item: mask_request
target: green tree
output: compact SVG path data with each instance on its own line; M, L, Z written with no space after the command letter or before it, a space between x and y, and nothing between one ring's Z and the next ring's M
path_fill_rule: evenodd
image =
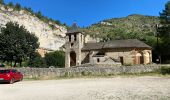
M38 11L38 12L34 14L40 19L42 19L42 15L41 11Z
M45 55L45 59L46 63L48 66L52 66L59 67L59 68L64 67L65 62L65 58L64 53L63 51L54 51L56 52L52 52Z
M20 9L21 11L21 6L18 2L17 4L16 2L15 9L19 11Z
M58 20L53 21L55 22L55 24L61 25L61 22Z
M39 53L35 53L32 55L32 59L29 60L28 65L28 66L33 67L42 67L40 68L44 67L47 67L45 60L45 59L41 57Z
M4 0L0 0L0 4L4 4Z
M24 27L25 26L20 26L19 24L11 22L10 22L6 24L6 27L1 28L0 39L0 56L1 60L5 61L10 62L12 63L14 60L14 67L15 67L17 62L21 63L20 64L21 66L22 61L26 59L26 58L30 58L30 60L33 54L34 54L36 49L39 47L38 38L33 34L27 31Z
M14 4L11 2L10 2L6 5L10 7L14 7Z
M160 54L162 55L163 59L163 60L167 60L170 59L170 52L166 52L164 51L166 48L166 51L170 51L170 1L168 1L165 6L165 8L160 14L160 18L159 16L160 20L160 24L161 24L157 31L158 31L160 39L159 38L159 43L157 48Z

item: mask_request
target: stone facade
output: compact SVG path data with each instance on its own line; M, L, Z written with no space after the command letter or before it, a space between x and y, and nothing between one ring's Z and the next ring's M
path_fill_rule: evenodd
M66 49L65 51L65 55L66 59L65 60L66 64L65 66L67 67L72 66L81 65L81 50L83 46L84 41L83 37L84 37L82 33L77 33L75 34L70 34L66 36L67 41L65 45ZM66 62L71 62L69 63Z
M81 32L76 25L73 25L73 29L69 30L66 34L66 41L67 39L65 46L65 67L76 66L78 66L82 64L88 64L86 63L93 64L104 64L123 65L129 65L144 64L148 64L152 63L152 48L146 44L136 39L122 40L118 40L106 42L88 43L84 37L84 33Z
M116 64L120 64L117 62L119 62L124 65L128 65L143 64L150 64L152 61L152 51L150 50L144 49L136 50L132 48L126 49L127 48L122 49L124 48L120 49L117 49L105 50L104 53L105 51L104 55L99 55L97 56L96 54L101 51L99 50L92 51L86 52L88 51L82 52L82 64L85 63L98 64L109 63ZM110 57L110 61L109 59Z

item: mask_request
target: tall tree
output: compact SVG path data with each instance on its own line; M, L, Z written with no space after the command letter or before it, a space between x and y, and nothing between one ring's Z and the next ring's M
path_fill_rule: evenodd
M11 22L10 22L6 24L6 27L1 28L0 39L0 56L1 60L9 62L15 62L14 66L16 66L16 63L19 62L21 66L22 59L23 61L26 58L31 58L31 56L39 46L38 39L34 34L32 34L25 29L24 26L20 26L19 24Z
M19 3L16 3L15 8L17 10L21 10L22 7L21 6Z
M165 59L165 60L170 59L170 52L166 52L164 51L166 48L166 51L170 51L170 1L168 1L165 6L165 8L160 14L160 18L159 16L160 20L160 24L161 24L159 28L158 26L158 30L157 30L159 34L160 40L159 46L158 50Z

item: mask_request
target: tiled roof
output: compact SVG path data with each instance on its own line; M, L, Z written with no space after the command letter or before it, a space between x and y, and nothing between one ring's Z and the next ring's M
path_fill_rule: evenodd
M117 40L106 42L92 43L85 43L84 48L83 46L82 50L94 50L105 49L109 49L124 48L146 48L151 49L151 47L143 42L136 39L129 39L127 40Z

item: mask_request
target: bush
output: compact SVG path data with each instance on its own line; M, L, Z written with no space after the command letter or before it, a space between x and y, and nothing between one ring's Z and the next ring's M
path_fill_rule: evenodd
M166 74L170 74L170 66L162 66L161 69L161 74L166 75Z
M20 11L22 9L20 4L18 3L17 2L14 9Z
M54 51L56 52L52 52L45 55L45 60L47 65L49 66L53 66L61 68L64 67L65 62L65 58L64 53L63 51Z
M10 2L6 5L10 7L14 7L14 4L11 2Z
M42 58L38 53L34 53L36 54L32 55L33 57L29 60L28 65L31 67L47 67L46 63L44 59L45 58Z

